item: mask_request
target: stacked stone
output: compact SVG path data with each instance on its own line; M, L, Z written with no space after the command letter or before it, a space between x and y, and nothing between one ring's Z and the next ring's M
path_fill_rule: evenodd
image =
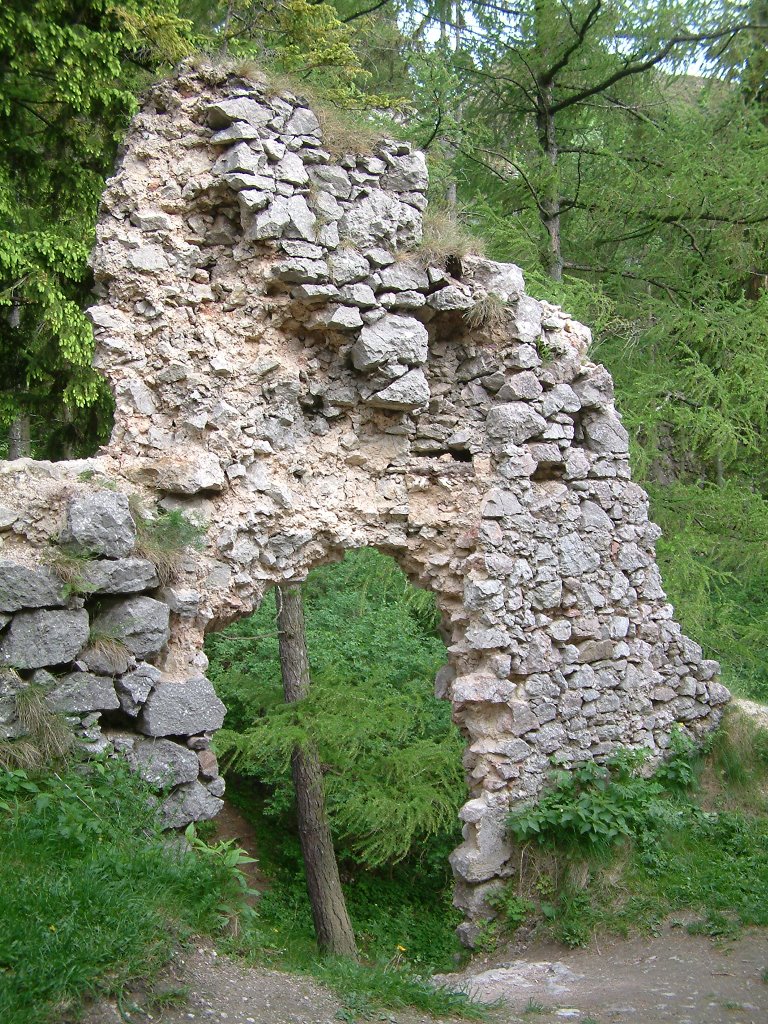
M203 675L180 681L165 680L155 663L166 649L170 633L171 610L183 611L177 590L160 587L154 563L131 554L136 544L136 529L126 495L106 490L77 495L67 503L65 523L58 538L63 550L77 551L77 586L66 586L52 566L0 559L0 739L20 739L26 733L17 713L16 696L31 685L41 690L48 712L64 716L87 755L121 755L155 789L164 791L159 811L165 827L181 827L196 820L213 817L221 809L224 784L210 746L210 734L223 723L224 707ZM14 524L8 509L5 529Z
M511 806L536 798L552 762L565 766L607 757L620 746L647 750L651 765L665 753L675 726L699 737L718 722L728 694L697 645L683 636L661 587L646 496L630 479L627 435L613 403L611 376L587 357L591 333L560 309L526 295L519 268L467 255L434 266L418 248L427 183L423 158L403 144L384 141L369 155L330 153L314 115L301 99L209 69L160 84L133 123L118 172L105 193L93 260L99 302L91 311L97 342L96 359L116 393L116 423L111 443L100 458L57 468L23 461L0 469L18 563L30 564L50 535L62 485L80 494L82 470L105 475L120 492L139 491L145 503L177 508L209 524L207 548L183 565L179 586L200 596L171 615L168 645L149 659L179 694L204 670L203 633L249 612L273 583L304 577L311 568L357 546L372 545L393 554L413 580L435 591L450 659L436 680L468 742L465 758L470 799L461 812L465 840L453 856L459 904L471 919L480 914L489 888L514 869L504 821Z

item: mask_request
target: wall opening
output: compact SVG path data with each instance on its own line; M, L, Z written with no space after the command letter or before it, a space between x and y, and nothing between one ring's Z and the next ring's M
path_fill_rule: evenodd
M447 856L462 841L458 812L467 795L462 764L464 741L451 719L451 705L434 697L434 678L447 659L440 633L440 617L432 593L413 586L392 558L370 547L349 551L340 562L313 570L303 587L313 691L304 706L283 704L273 589L268 593L257 612L208 637L209 675L228 710L224 728L215 739L227 775L228 797L255 826L258 858L270 885L260 901L259 925L268 941L290 948L313 947L311 917L304 887L300 849L295 824L289 760L292 744L310 735L318 745L324 770L327 807L349 908L362 952L373 959L397 957L436 969L450 967L460 915L449 908L453 882Z

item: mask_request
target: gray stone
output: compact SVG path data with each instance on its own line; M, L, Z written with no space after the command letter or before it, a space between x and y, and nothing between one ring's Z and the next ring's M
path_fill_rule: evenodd
M408 411L426 405L430 397L430 389L422 369L412 369L379 392L374 394L367 400L367 404L378 407Z
M394 291L427 290L430 285L426 273L415 265L403 262L397 262L379 271L378 276L380 283L380 290Z
M192 822L208 820L216 816L223 807L223 800L213 797L200 782L195 781L180 786L171 793L163 802L160 808L160 820L164 829L175 829L184 828Z
M5 531L11 528L17 520L18 514L13 510L0 504L0 531Z
M273 276L287 283L304 284L311 284L320 283L319 287L332 287L324 283L328 277L328 264L323 260L297 257L277 263L272 269Z
M344 285L340 290L340 296L343 302L362 309L370 308L376 305L376 298L372 289L367 285L362 283Z
M190 448L185 452L181 450L177 456L173 455L162 460L154 480L155 486L164 493L190 496L204 492L219 492L223 490L226 480L220 461L214 453Z
M159 583L155 567L150 560L139 558L126 558L115 560L92 561L84 564L81 573L81 577L89 593L117 594L137 592L157 587Z
M158 683L145 703L138 721L138 730L152 736L189 735L219 729L223 723L226 709L215 693L212 683L204 677L200 676L183 682L162 681Z
M285 127L285 133L288 135L301 136L308 136L320 133L320 123L313 111L305 107L297 107L289 119Z
M195 781L198 777L199 767L197 754L186 747L167 739L161 738L141 741L135 744L127 759L130 766L151 786L161 789Z
M23 669L29 669L61 664L73 661L85 644L89 635L88 613L84 610L38 610L18 612L0 641L0 665Z
M87 672L73 672L61 678L55 687L46 696L46 702L53 711L72 714L96 711L116 710L120 705L113 681L110 677L97 675Z
M426 161L422 153L419 152L403 156L384 155L389 168L382 178L382 184L385 188L398 192L426 191L429 182Z
M287 182L294 185L301 185L306 184L309 180L308 174L300 157L296 154L291 152L287 152L275 167L274 171L276 179Z
M338 288L333 285L325 284L303 284L292 291L292 296L307 306L323 305L335 299L339 298L340 293Z
M486 293L495 295L507 302L514 301L524 294L524 279L521 271L516 265L493 262L477 256L470 255L462 257L462 264L463 278L470 281L476 286L482 287Z
M370 266L367 259L358 252L351 249L344 249L334 253L329 257L327 266L330 279L335 285L344 285L363 280L370 274Z
M603 454L627 454L629 450L629 438L627 432L616 413L612 412L607 412L599 415L592 414L583 417L582 425L588 448L593 451Z
M450 285L430 294L427 301L428 306L439 312L464 311L472 308L475 304L475 298L466 288L456 285Z
M363 321L359 309L353 306L339 305L334 304L312 313L306 322L307 326L313 329L350 330L362 327Z
M151 665L141 664L135 671L121 675L115 681L115 687L122 710L131 717L136 717L147 699L154 685L159 681L161 675L160 670Z
M418 321L413 318L387 314L373 324L364 327L352 350L353 363L358 370L369 372L389 362L399 362L411 365L419 365L426 362L428 353L428 334L426 328Z
M93 632L112 636L122 644L137 658L146 658L158 654L167 644L169 637L169 609L166 604L148 597L137 597L115 602L93 620Z
M225 128L213 134L209 140L212 145L228 145L242 141L248 141L260 139L260 133L258 127L244 122L235 122L227 128ZM266 142L263 149L268 152Z
M308 173L312 181L324 191L339 199L345 200L349 198L351 193L351 184L348 173L342 168L334 165L328 166L315 166L310 168Z
M542 392L542 386L534 374L529 371L523 371L512 376L498 392L499 399L503 401L518 400L535 400Z
M486 419L486 426L489 437L505 442L509 442L517 445L541 433L546 427L546 421L525 403L521 402L514 402L491 407Z
M0 560L0 611L12 612L25 608L36 608L61 606L67 603L63 584L48 567L42 566L30 567L6 560Z
M421 232L420 215L392 196L379 190L358 200L348 207L339 224L339 230L342 237L347 238L356 246L362 249L367 249L381 246L393 248L400 243L416 242L420 240Z
M210 106L207 111L208 124L213 128L218 129L226 128L235 122L245 122L256 128L265 127L274 118L274 112L267 106L252 99L244 98L234 98L220 101Z
M286 237L313 241L315 237L316 216L310 209L304 196L294 195L289 197L278 196L274 198L269 207L258 214L246 233L247 239L262 240Z
M122 493L106 490L78 495L70 501L67 508L66 525L59 539L65 543L71 543L88 552L113 558L121 558L129 554L135 544L136 530L129 506L128 497Z
M510 322L512 336L517 338L524 344L535 346L541 336L541 306L539 302L528 296L522 296L517 303L513 316Z
M229 149L217 160L212 169L212 174L225 175L241 172L240 173L258 175L268 160L263 152L255 152L246 142L242 142Z

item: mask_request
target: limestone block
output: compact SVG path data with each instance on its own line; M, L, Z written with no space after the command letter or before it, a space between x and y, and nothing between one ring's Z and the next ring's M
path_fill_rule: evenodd
M57 607L67 603L63 584L47 566L32 567L15 563L7 560L0 560L0 612L12 612L25 608Z
M154 564L150 560L139 558L126 558L114 560L92 561L84 564L80 574L88 593L113 594L133 593L157 587L159 582Z
M425 157L421 152L398 156L387 153L383 155L388 168L382 178L382 183L384 187L396 192L426 191L429 181Z
M350 197L352 187L348 172L341 167L336 165L310 167L308 171L310 179L321 189L338 199L345 200Z
M593 414L584 416L582 422L583 429L588 448L596 453L617 454L623 455L629 452L629 438L626 430L615 412L610 411L602 414Z
M34 611L21 611L16 614L0 640L0 665L23 669L29 669L72 662L86 643L89 633L88 613L84 610L38 610Z
M274 111L267 106L249 98L242 97L231 99L221 100L208 107L207 114L208 124L215 129L221 129L226 128L235 122L244 122L256 128L264 127L274 118Z
M58 680L55 688L47 693L46 701L51 710L70 714L117 709L120 705L113 681L110 677L97 675L87 672L73 672Z
M476 300L467 288L457 285L449 285L432 293L427 299L427 305L438 312L464 311L472 308Z
M404 262L397 262L379 271L378 275L380 291L392 291L427 290L429 286L429 281L426 273L417 266Z
M289 119L285 127L285 131L286 135L302 136L308 136L320 133L321 126L319 121L313 111L305 107L297 107Z
M486 427L490 437L497 440L514 444L519 444L541 433L546 428L546 421L525 403L521 402L512 402L492 407L486 419Z
M136 530L129 508L128 496L122 493L105 490L76 496L67 505L66 524L59 539L64 543L70 543L88 552L112 558L121 558L129 554L135 544Z
M353 306L333 304L311 314L305 323L310 329L346 330L352 330L363 326L363 321L359 309Z
M161 674L159 670L150 664L141 664L133 672L122 674L115 679L115 687L122 710L131 717L136 717L147 699L154 685L159 681Z
M176 829L183 828L192 822L211 819L217 815L223 806L223 801L211 795L208 791L199 781L179 785L164 801L160 808L160 816L163 827L167 829Z
M490 261L478 256L468 255L461 258L464 279L470 281L476 286L483 288L486 292L497 296L506 302L515 301L524 293L524 280L522 272L518 266Z
M363 327L352 351L353 364L358 370L369 372L389 362L399 362L412 365L420 365L427 361L428 347L428 333L423 324L413 318L391 314L387 314L373 324Z
M422 369L412 369L382 390L371 396L366 402L372 406L407 411L426 405L430 397L430 389Z
M360 253L352 249L344 249L329 256L326 273L330 276L330 280L335 284L340 286L363 280L370 274L370 265L367 259Z
M300 195L293 195L288 197L276 196L267 209L258 214L246 232L246 239L263 240L285 237L313 241L315 237L316 216L309 207L304 197Z
M222 726L226 709L216 695L212 683L204 677L200 676L182 682L160 681L145 703L137 724L139 731L151 736L188 735L215 730Z
M114 637L137 658L146 658L158 654L167 644L169 637L169 607L164 603L148 597L135 597L116 601L95 617L93 623L93 631Z
M256 152L245 142L240 142L226 151L215 163L212 170L214 174L226 175L238 172L257 175L266 164L267 160L266 155L262 152Z
M195 781L198 776L199 768L198 755L186 747L167 739L161 738L136 742L127 758L129 764L147 783L156 788L161 789Z

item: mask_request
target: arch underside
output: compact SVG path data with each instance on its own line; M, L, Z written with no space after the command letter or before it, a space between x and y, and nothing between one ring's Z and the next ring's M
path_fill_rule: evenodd
M318 121L300 99L238 78L187 72L157 87L131 126L119 169L105 189L94 256L96 363L114 391L117 407L113 439L100 456L77 463L3 463L0 503L0 660L24 682L49 667L83 698L69 702L74 717L112 710L125 717L118 745L129 752L162 738L198 756L200 773L176 783L176 805L209 814L221 793L206 745L222 714L204 681L203 634L249 612L273 583L296 578L353 547L372 546L394 556L412 580L434 591L448 636L448 664L436 680L467 740L465 764L471 797L461 812L466 839L452 857L459 903L472 918L489 886L512 871L503 821L511 805L536 797L552 761L567 767L627 745L660 757L677 722L697 736L716 724L728 695L696 644L683 636L662 589L653 548L660 531L648 521L647 496L630 478L627 434L614 407L610 375L588 359L589 331L560 310L526 295L519 269L472 256L436 265L419 247L427 181L424 159L402 143L382 143L374 154L337 156L324 149ZM163 588L147 569L117 591L113 582L76 600L44 587L43 551L61 533L88 548L102 577L117 577L114 563L142 559L126 495L137 495L146 508L178 509L206 524L204 547L184 554L175 581ZM139 600L155 631L119 673L89 666L71 637L106 613L123 629ZM89 700L77 674L111 680L112 697ZM44 651L54 620L69 632L71 645ZM104 539L110 530L125 541L116 547Z

